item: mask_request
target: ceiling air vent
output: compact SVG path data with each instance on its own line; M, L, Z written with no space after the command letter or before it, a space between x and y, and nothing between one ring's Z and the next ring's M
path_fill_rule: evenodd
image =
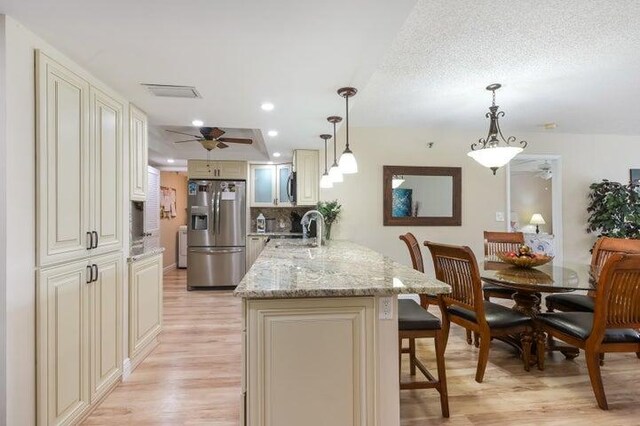
M189 86L169 85L153 84L149 84L141 83L155 96L164 97L187 98L201 98L201 96L194 86Z

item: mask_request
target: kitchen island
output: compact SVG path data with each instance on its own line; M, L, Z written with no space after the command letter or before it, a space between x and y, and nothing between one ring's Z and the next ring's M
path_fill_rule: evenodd
M304 241L276 240L268 244L233 293L243 299L243 337L242 424L249 426L291 426L342 425L399 426L398 335L397 295L403 293L419 293L433 295L449 292L450 286L367 248L351 242L331 240L323 247L312 247Z

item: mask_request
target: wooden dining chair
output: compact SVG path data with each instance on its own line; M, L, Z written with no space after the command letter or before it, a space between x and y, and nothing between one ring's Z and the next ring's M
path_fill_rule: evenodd
M419 389L434 388L440 393L441 410L443 417L449 417L449 410L444 357L445 342L440 319L426 310L430 304L438 305L437 297L420 294L420 305L411 299L398 299L400 376L401 372L402 354L409 353L410 374L415 377L417 368L427 380L404 382L400 379L400 389ZM436 361L438 378L436 379L416 356L416 344L415 340L421 338L433 338L435 343ZM417 271L424 272L424 264L418 241L412 233L407 233L398 237L405 242L408 247L413 267ZM403 342L406 338L409 342L409 347L403 347Z
M525 370L529 371L532 339L533 332L531 320L528 316L498 304L483 300L481 283L478 266L472 250L468 247L440 244L424 241L431 253L436 273L436 278L449 284L452 288L452 293L439 296L443 320L443 329L446 345L451 321L469 330L479 333L480 339L480 349L475 380L482 383L487 364L492 337L518 335L522 346L522 356Z
M594 246L591 259L591 269L596 285L601 271L604 264L612 255L617 253L630 254L640 254L640 240L636 239L628 239L605 237L599 238ZM556 294L547 296L545 300L548 312L558 311L567 312L593 312L595 305L595 292L593 291L588 294Z
M495 255L500 252L517 252L518 248L524 244L524 234L521 232L506 232L484 231L484 251L485 261L489 263L494 268L509 267L498 259ZM511 299L515 291L495 284L485 283L483 289L484 299L488 301L492 298ZM487 260L494 258L496 260Z
M640 275L640 254L621 254L610 255L602 268L598 285L596 290L594 312L572 312L542 313L535 319L539 328L552 336L584 350L591 384L599 407L604 410L608 409L600 368L600 355L609 352L633 352L640 353Z

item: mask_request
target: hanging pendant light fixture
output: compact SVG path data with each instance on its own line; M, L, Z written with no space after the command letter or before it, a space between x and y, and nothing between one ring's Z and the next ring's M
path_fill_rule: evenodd
M336 124L342 121L342 118L338 116L331 116L326 119L333 124L333 134L334 156L334 161L329 171L329 175L333 183L339 183L344 181L343 175L339 167L337 160L337 147L336 128Z
M520 147L510 145L517 140L513 135L505 139L499 125L499 118L505 115L504 111L498 112L498 107L495 102L495 91L499 89L502 85L497 83L486 86L486 90L491 91L493 100L486 117L490 119L490 125L488 135L485 139L479 139L479 141L471 145L471 151L466 154L485 167L489 168L496 174L497 169L505 165L518 154L527 146L527 141L519 141Z
M320 188L332 188L333 186L333 182L331 179L327 170L327 140L331 138L332 136L328 134L321 134L320 137L324 140L325 148L325 169L324 173L321 178L320 183Z
M350 87L343 87L336 92L346 99L346 146L339 160L339 165L340 171L344 174L352 174L357 173L358 169L356 159L353 153L350 149L349 142L349 98L355 96L357 92L357 89Z

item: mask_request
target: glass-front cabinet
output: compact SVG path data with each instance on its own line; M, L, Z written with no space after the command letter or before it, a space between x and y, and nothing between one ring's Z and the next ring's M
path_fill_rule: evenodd
M292 165L288 162L287 164L271 165L255 164L251 165L251 180L250 203L251 207L287 207L293 205L291 201L292 194L291 179Z

